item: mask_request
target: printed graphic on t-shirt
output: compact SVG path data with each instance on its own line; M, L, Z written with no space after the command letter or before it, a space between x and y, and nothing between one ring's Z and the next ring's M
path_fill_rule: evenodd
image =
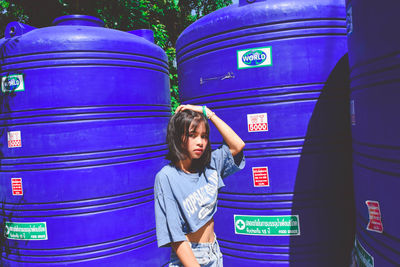
M218 182L218 174L215 170L209 177L209 182L192 193L188 196L182 201L184 208L189 218L190 217L197 213L198 218L201 220L211 213L215 205L217 200Z

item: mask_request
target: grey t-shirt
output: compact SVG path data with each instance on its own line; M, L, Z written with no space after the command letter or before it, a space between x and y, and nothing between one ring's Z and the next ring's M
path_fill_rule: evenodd
M231 174L244 168L245 162L243 154L241 153L234 159L227 145L223 144L222 146L212 152L212 156L210 164L210 168L206 168L202 174L196 173L186 173L172 165L166 165L156 175L154 191L155 199L155 210L157 241L159 247L168 245L172 242L185 241L186 239L185 234L195 232L211 219L216 212L218 189L225 185L222 179ZM238 166L235 162L239 162Z

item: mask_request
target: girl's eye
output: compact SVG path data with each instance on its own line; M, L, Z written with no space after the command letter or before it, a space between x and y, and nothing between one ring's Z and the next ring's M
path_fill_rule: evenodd
M202 137L203 139L207 139L207 135L203 135Z

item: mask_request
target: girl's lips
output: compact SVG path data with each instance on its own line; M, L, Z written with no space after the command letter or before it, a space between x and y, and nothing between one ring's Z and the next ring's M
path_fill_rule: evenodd
M202 153L204 151L201 149L197 149L193 151L196 153Z

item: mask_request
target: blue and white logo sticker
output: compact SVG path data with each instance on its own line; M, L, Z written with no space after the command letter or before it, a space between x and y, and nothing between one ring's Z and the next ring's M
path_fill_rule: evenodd
M238 69L253 68L269 66L273 65L272 64L272 59L271 48L270 46L268 47L263 47L240 50L237 51L237 55Z
M25 91L24 80L23 74L13 74L11 75L3 76L1 80L1 88L3 93L8 92L12 92Z

